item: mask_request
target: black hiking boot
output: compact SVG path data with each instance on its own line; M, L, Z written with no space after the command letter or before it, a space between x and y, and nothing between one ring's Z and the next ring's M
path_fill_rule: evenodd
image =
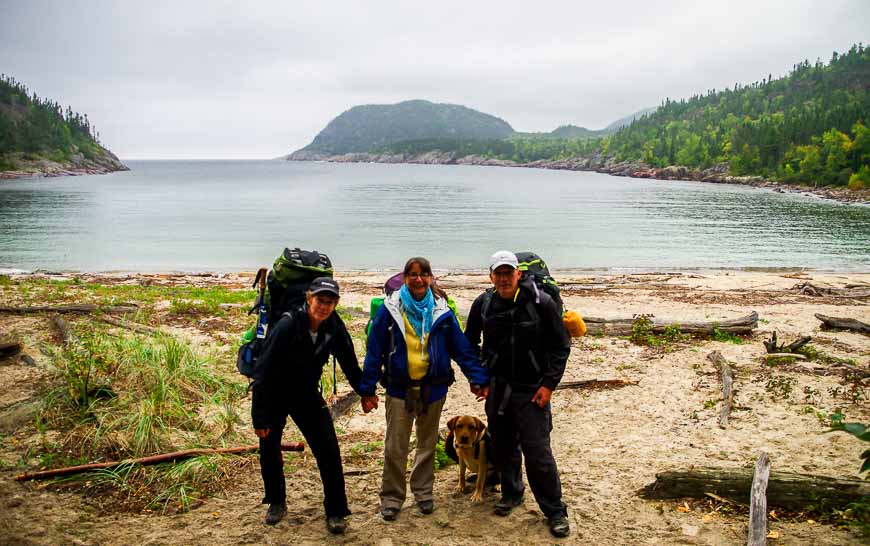
M392 521L396 520L399 510L398 508L391 507L381 508L381 512L382 518L386 521Z
M283 519L287 512L286 504L282 503L273 503L270 504L265 517L265 523L269 525L275 525Z
M332 517L327 517L326 522L326 526L328 531L332 534L342 534L346 531L347 525L346 519L344 517L334 516Z
M514 507L521 505L523 502L523 496L508 498L503 497L495 504L494 513L500 516L508 516Z
M548 524L550 532L554 537L561 538L566 537L570 534L570 530L568 518L563 514L559 514L548 519Z
M418 507L422 514L427 515L432 514L435 509L433 500L427 500L425 501L421 501L417 503Z

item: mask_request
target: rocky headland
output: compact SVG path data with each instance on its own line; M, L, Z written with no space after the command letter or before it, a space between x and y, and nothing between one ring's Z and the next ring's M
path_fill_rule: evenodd
M363 153L329 154L301 150L284 157L289 161L320 161L342 163L392 163L493 166L534 168L596 172L618 176L659 180L677 180L732 184L768 188L781 193L796 193L807 194L844 203L870 204L870 190L855 191L843 188L802 186L782 183L756 176L730 176L727 162L705 169L692 169L682 166L654 167L642 162L630 161L619 162L612 157L598 155L555 160L541 160L524 163L476 155L458 156L454 153L435 150L419 154Z
M73 154L68 161L55 161L43 158L31 159L24 154L10 154L6 155L6 161L14 166L13 170L0 171L0 180L39 177L77 176L84 175L105 174L113 172L131 170L110 151L103 149L105 153L99 157L89 158L80 153Z

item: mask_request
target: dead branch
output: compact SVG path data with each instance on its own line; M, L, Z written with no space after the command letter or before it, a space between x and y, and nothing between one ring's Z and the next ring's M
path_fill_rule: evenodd
M861 333L870 334L870 325L855 319L847 318L831 317L816 313L814 316L823 323L823 327L833 329L841 329L852 330Z
M204 455L221 454L243 454L259 450L259 444L238 447L209 449L193 449L126 460L82 465L61 468L30 473L26 472L15 477L17 481L39 480L81 473L123 465L137 464L142 466L176 461ZM281 451L304 451L304 443L281 443Z
M652 319L652 332L657 333L663 333L666 328L678 327L680 332L688 333L712 335L715 330L737 334L745 334L750 333L757 327L758 315L754 310L751 314L731 320L702 322L694 321L680 321ZM583 317L587 327L587 335L601 335L618 336L631 335L635 322L634 318L607 319L599 317Z
M719 426L723 429L727 427L731 409L733 402L733 371L727 360L717 351L713 351L706 356L719 370L722 383L723 393L723 401L719 419Z
M761 452L756 464L751 488L750 501L750 521L748 533L748 546L765 546L767 542L767 504L766 493L770 472L771 463L766 453Z
M20 307L0 306L0 313L6 313L21 314L46 312L86 314L98 312L113 314L116 313L132 313L138 311L138 306L131 304L116 306L99 306L91 304L68 304L70 305L46 306Z
M605 390L621 388L627 386L638 385L639 382L620 379L614 379L600 380L595 379L591 380L587 380L568 382L563 382L557 385L555 390L577 389L594 390Z

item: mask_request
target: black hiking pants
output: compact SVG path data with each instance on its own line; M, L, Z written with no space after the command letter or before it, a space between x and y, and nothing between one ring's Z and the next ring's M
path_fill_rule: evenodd
M534 392L508 392L506 401L502 389L497 388L495 393L491 392L485 404L491 438L490 447L493 460L501 475L502 497L510 500L523 495L522 462L525 458L525 469L533 495L543 513L548 519L557 515L567 515L567 508L561 499L561 483L550 445L550 432L552 428L552 417L549 403L543 409L531 402Z
M316 460L324 490L324 505L326 517L343 517L350 514L345 489L345 483L338 442L330 413L323 399L319 395L316 400L310 399L304 403L289 406L286 411L272 419L274 426L266 437L259 440L261 473L265 490L264 504L284 503L286 498L285 482L282 453L280 447L283 430L288 414L298 427Z

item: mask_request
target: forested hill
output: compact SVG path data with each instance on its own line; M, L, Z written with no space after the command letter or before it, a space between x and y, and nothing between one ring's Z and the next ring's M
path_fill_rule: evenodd
M834 53L829 63L800 61L787 76L777 79L769 75L757 82L676 101L666 99L660 107L631 115L597 132L574 126L564 126L550 133L510 133L505 122L503 135L487 137L483 131L470 138L457 131L428 132L410 127L416 122L410 118L400 121L407 129L391 138L368 138L368 132L357 133L354 150L369 153L359 157L332 157L336 160L433 162L540 166L564 169L594 170L631 176L727 181L746 176L807 185L849 186L854 189L870 188L870 49L857 44L843 54ZM311 159L303 154L292 154L288 159ZM307 149L315 149L326 130ZM343 153L337 147L325 155Z
M473 140L506 138L514 133L512 127L502 119L463 106L450 104L438 104L423 100L411 100L391 105L370 105L356 106L336 117L315 137L312 143L297 152L314 152L328 154L337 154L372 151L401 141L425 139L462 139Z
M86 116L73 112L69 107L65 110L57 103L30 93L25 86L4 74L0 76L0 178L29 174L69 174L102 173L128 169L109 151L100 145L98 133Z
M829 63L804 61L795 65L789 75L780 79L766 78L751 84L678 101L667 100L661 107L602 141L600 151L607 155L614 155L617 160L640 160L652 166L676 165L702 169L726 161L734 175L757 175L793 182L845 185L852 179L853 185L870 187L868 168L870 161L870 49L857 44L844 54L834 53Z

